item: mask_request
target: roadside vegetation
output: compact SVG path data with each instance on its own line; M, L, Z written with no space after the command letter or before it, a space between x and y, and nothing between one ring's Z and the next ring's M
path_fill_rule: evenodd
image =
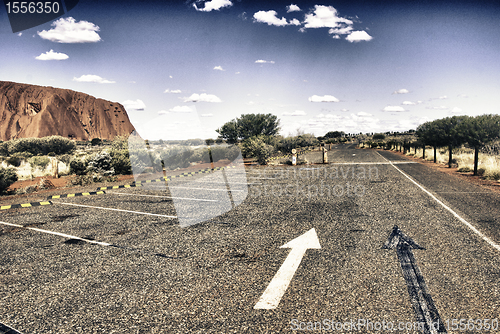
M376 134L369 136L359 143L360 147L371 148L380 148L388 150L395 150L420 158L438 163L447 164L450 168L455 167L460 172L469 172L487 179L500 180L500 115L481 115L476 117L466 116L453 116L424 123L415 130L396 134L392 133Z
M239 157L262 164L267 164L277 158L290 154L292 150L336 143L355 143L364 148L380 148L400 151L406 154L456 167L463 172L469 172L491 179L500 180L500 115L484 115L475 117L457 116L424 123L415 130L404 132L394 132L363 134L347 134L341 131L330 131L319 138L301 131L285 136L279 135L280 123L278 118L271 114L246 114L227 122L215 131L220 135L215 139L166 140L148 141L138 137L116 137L113 141L97 138L87 141L76 141L58 136L17 139L0 143L0 193L5 193L9 186L18 180L29 180L37 177L68 176L67 185L85 185L95 182L113 182L120 175L162 173L162 170L171 171L200 165L213 167L214 163L222 160L233 161Z

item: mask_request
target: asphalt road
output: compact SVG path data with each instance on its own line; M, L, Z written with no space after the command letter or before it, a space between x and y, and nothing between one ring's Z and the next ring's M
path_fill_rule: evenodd
M448 324L449 333L494 333L500 330L478 330L478 320L500 319L500 251L491 245L500 244L500 196L389 152L357 149L341 144L328 153L330 164L247 168L246 175L235 172L229 176L234 196L228 197L224 180L201 176L169 183L170 191L158 184L149 189L137 188L109 190L105 195L55 199L54 205L1 211L0 221L66 234L62 236L0 224L0 322L24 333L284 333L319 331L319 322L325 332L331 324L373 322L374 328L359 327L334 331L340 333L418 333L410 325L416 321L416 315L396 250L383 247L395 225L423 249L413 249L415 260L442 321ZM292 250L281 246L314 228L321 248L307 250L275 309L254 309L256 304ZM454 319L475 319L476 328L453 331ZM487 242L456 216L469 223L492 242ZM375 328L382 323L393 323L394 331ZM86 242L69 236L104 242L113 246ZM307 155L309 162L320 158L320 151ZM434 199L402 173L407 175L433 195ZM206 221L200 222L193 218L197 212ZM173 218L180 213L190 219ZM439 203L436 198L453 211L455 215ZM204 200L190 202L184 198Z

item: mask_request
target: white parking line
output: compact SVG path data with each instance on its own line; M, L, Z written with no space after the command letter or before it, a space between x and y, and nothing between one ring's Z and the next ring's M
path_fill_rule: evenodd
M257 183L239 182L234 182L230 181L229 184L230 185L248 185L263 184L261 183ZM194 182L204 183L221 184L226 184L225 182L213 181L203 181L195 180Z
M100 245L105 246L111 246L111 244L103 242L81 238L79 237L66 234L47 230L35 228L33 227L26 227L21 225L3 222L0 221L0 224L31 230L44 233L49 234L60 236L65 238L81 240L86 242Z
M155 195L137 194L131 193L113 192L108 191L105 193L110 194L134 196L153 197L160 198L179 199L186 200L200 201L215 202L220 202L217 200L202 199L190 198L177 197L165 196Z
M225 189L221 189L205 188L193 188L189 187L173 186L168 186L168 188L179 188L183 189L200 190L218 191L222 191L226 192L229 190ZM240 191L245 191L243 190L235 190L231 189L231 192ZM152 187L148 186L148 188L162 188L160 187Z
M391 162L377 152L376 152L386 160L389 161L392 166L403 175L427 194L444 208L448 211L460 221L468 227L491 246L500 252L500 245L497 244L477 229L470 223L460 216L454 211L437 198L430 192L414 180L400 169Z
M123 212L139 214L154 216L164 217L169 218L178 218L177 216L173 216L157 214L143 212L127 210L118 209L102 207L95 206L91 206L78 204L61 202L54 201L51 203L56 204L60 204L74 206L91 208L98 209L106 210Z

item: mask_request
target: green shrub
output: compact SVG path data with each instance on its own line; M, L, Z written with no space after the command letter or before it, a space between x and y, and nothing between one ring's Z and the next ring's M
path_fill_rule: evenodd
M488 171L484 173L484 177L487 179L492 180L500 180L500 171L496 170L497 171Z
M3 156L7 156L9 154L8 149L8 143L6 142L1 142L0 140L0 155Z
M108 152L104 151L96 154L90 159L87 168L90 172L100 174L107 176L108 175L112 175L115 173L114 169L111 164L112 160L111 156Z
M466 166L462 167L461 167L456 171L464 173L466 172L469 172L473 171L470 167Z
M80 160L72 160L70 163L70 174L73 174L81 176L86 174L86 170L87 166L85 162Z
M18 180L17 174L13 168L9 168L5 169L0 167L0 193L4 193L7 188Z
M50 159L48 157L44 156L35 156L30 159L31 166L39 166L42 170L46 168L46 166L50 163Z
M481 176L485 175L486 169L484 168L478 168L478 169L477 171L479 176Z
M34 155L42 154L46 155L50 152L57 154L64 154L71 153L75 149L76 145L73 141L67 138L59 136L49 136L51 137L35 138L23 138L12 140L7 142L7 149L9 156L17 152L28 152Z
M93 138L91 141L91 145L94 146L98 146L102 144L102 140L99 138Z
M267 161L274 151L274 147L270 145L266 144L261 136L255 136L244 140L242 143L242 152L244 152L245 156L250 157L255 157L259 163L264 165L267 164Z
M375 140L382 140L386 138L385 134L381 133L378 133L374 134L372 138Z
M112 150L110 153L112 158L111 163L111 165L114 170L115 174L128 175L132 173L131 162L129 156L128 150L123 149L121 150Z
M27 152L17 152L13 154L8 158L7 157L6 162L10 165L15 166L13 167L18 167L21 165L22 161L25 161L33 156L31 153Z

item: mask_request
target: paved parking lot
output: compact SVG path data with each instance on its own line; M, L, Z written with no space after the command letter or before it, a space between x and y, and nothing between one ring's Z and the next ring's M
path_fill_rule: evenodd
M331 327L341 323L375 324L370 327L354 328L359 332L379 332L377 324L393 323L395 333L420 332L407 328L417 321L418 315L396 249L383 248L395 226L424 249L411 249L441 321L448 325L448 332L453 332L453 319L482 320L499 318L500 251L494 247L499 244L500 197L495 193L467 184L391 153L338 146L328 153L330 164L249 168L210 175L199 175L184 179L138 187L105 190L105 194L67 198L51 199L52 205L0 211L0 322L25 333L286 333ZM313 229L321 248L309 246L300 257L299 263L274 308L264 309L255 307L277 274L296 248L279 248ZM320 151L308 154L309 161L319 158ZM477 333L477 327L456 332Z

